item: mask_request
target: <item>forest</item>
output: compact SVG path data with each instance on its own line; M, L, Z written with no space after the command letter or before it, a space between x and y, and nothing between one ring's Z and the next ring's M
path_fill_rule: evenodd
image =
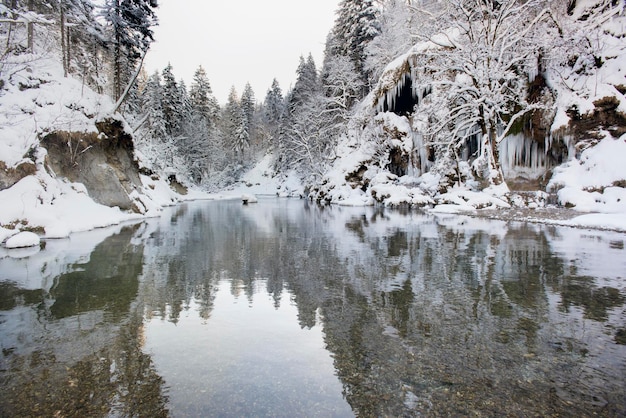
M297 78L293 87L284 92L276 79L266 92L254 92L248 83L240 95L233 86L226 104L218 104L203 66L198 67L189 86L176 76L172 65L150 74L143 67L143 60L152 42L158 7L157 0L52 0L5 0L0 7L0 32L4 40L4 51L0 59L0 113L8 119L19 94L52 83L46 66L56 66L65 78L77 80L83 89L111 100L109 108L96 111L75 103L65 106L90 121L58 123L58 116L49 127L39 121L19 147L22 156L34 153L44 137L52 132L94 130L80 126L108 118L119 119L131 138L141 173L213 192L233 186L264 157L271 160L270 178L296 177L303 185L299 195L323 202L423 206L462 202L475 206L544 205L550 195L568 188L572 175L565 166L605 139L619 139L625 131L624 1L618 0L340 0L334 26L328 31L323 62L315 63L311 55L303 54L295 70ZM579 192L558 194L559 204L577 206L585 193L604 193L605 189L619 188L614 204L625 202L621 172L602 184L576 186ZM22 159L0 155L7 169L16 168ZM68 143L70 159L86 152ZM498 199L473 199L468 193L485 193ZM537 191L530 198L517 192Z

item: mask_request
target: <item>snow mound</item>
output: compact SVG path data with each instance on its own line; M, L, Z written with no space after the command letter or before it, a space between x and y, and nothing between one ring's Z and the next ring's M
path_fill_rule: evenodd
M626 135L622 135L619 139L607 137L594 146L583 151L579 159L572 160L554 170L554 174L548 186L548 190L558 190L559 203L564 206L572 207L576 210L584 212L626 213L626 165L623 160L626 155Z
M511 208L510 204L501 198L501 196L494 196L484 191L480 192L472 191L462 187L456 187L443 194L442 194L437 197L437 207L441 206L440 210L447 212L451 209L451 205L458 205L460 211L472 211L476 209L483 209L488 208L492 209L499 208Z
M40 246L40 239L38 235L32 232L24 231L26 232L20 232L13 236L8 239L5 244L5 247L10 249L30 247Z

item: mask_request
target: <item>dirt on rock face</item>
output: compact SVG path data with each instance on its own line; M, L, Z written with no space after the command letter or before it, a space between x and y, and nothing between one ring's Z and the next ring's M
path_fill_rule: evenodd
M41 140L41 146L47 149L46 168L54 175L64 177L73 182L79 182L84 184L91 198L98 203L112 207L117 206L123 210L140 211L129 196L132 191L140 188L139 168L134 158L134 148L131 136L124 131L122 123L116 120L109 119L96 123L99 133L82 133L61 131L50 133Z
M3 190L9 188L15 184L23 178L36 172L36 165L32 162L28 161L22 162L15 167L7 167L3 161L0 161L0 190Z

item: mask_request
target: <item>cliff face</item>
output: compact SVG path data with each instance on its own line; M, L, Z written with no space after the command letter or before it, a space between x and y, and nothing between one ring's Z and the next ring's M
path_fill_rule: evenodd
M134 148L131 136L125 132L121 122L112 119L109 119L96 123L99 133L82 133L59 131L48 134L42 139L41 144L47 151L45 166L49 173L54 176L66 178L71 181L84 184L90 196L95 202L111 207L116 206L123 210L141 211L134 203L130 195L136 190L141 190L141 181L139 177L139 167L134 158Z

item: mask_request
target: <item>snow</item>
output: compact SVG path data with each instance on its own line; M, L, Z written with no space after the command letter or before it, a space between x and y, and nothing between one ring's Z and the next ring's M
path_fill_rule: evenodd
M182 196L173 191L165 180L141 176L142 187L132 192L130 197L140 210L141 214L122 211L116 207L109 207L94 203L83 184L70 182L55 175L45 164L46 150L38 147L41 138L55 130L77 133L97 133L96 122L105 118L120 120L131 131L120 114L110 114L114 104L108 97L94 92L80 80L71 76L64 78L61 66L56 57L34 56L20 64L3 63L4 84L0 94L0 160L10 169L25 161L36 166L36 173L22 178L12 186L0 191L0 242L14 243L25 230L41 230L41 237L47 239L68 237L72 233L113 225L130 220L159 215L164 206L172 205L186 199L212 198L213 196L191 189L187 195Z
M415 120L389 112L382 112L385 99L390 106L411 76L414 96L420 100L427 89L416 81L417 56L425 51L448 45L459 36L458 29L416 45L388 65L375 90L358 106L347 135L338 145L334 162L320 183L318 192L323 201L342 206L367 206L372 205L426 207L432 213L468 213L479 217L482 209L507 209L516 201L505 187L478 191L470 184L440 193L440 175L429 172L430 162ZM273 168L275 156L269 153L232 189L213 196L191 188L185 197L173 191L165 181L141 175L142 188L130 196L141 209L141 215L94 203L83 185L57 178L44 168L44 154L37 155L37 173L24 178L10 188L0 191L0 240L6 247L37 246L40 239L65 238L75 233L160 215L163 207L176 204L182 200L226 198L256 200L256 196L307 197L302 176L294 171L277 174ZM37 147L42 136L55 129L73 132L96 132L95 121L110 115L113 104L109 98L91 91L79 79L64 77L58 61L37 56L32 62L13 72L0 93L0 159L10 168L22 163L29 151ZM556 168L547 190L557 192L560 204L572 207L582 215L558 223L572 226L626 231L626 134L618 139L607 137L575 159L573 145L567 140L571 160ZM615 33L600 51L605 63L594 73L547 74L549 84L558 91L553 131L566 125L570 119L566 111L575 105L581 114L595 110L593 101L605 97L619 97L618 111L626 114L626 99L613 87L622 84L626 70L623 59L608 59L622 56L623 42L619 36L624 30L616 24L607 24L607 30ZM500 160L506 176L536 176L548 168L547 157L536 144L517 135L506 138L500 145ZM410 156L407 176L399 177L387 172L389 147L399 148ZM346 180L356 172L362 172L360 180ZM34 234L30 230L41 230L41 236Z
M253 194L242 194L241 199L244 204L253 203L258 203L258 198Z
M20 232L8 239L5 244L5 247L10 249L39 246L40 242L40 239L38 235L32 232L24 231L26 232Z
M582 212L621 213L626 219L626 165L623 161L626 154L626 134L618 139L607 137L594 146L583 151L579 159L574 159L556 168L552 178L548 185L548 190L558 190L559 203L565 206L570 206Z
M304 188L302 180L298 174L294 171L277 174L273 168L275 157L273 153L267 153L254 167L243 176L239 184L229 190L222 191L218 197L223 198L238 198L246 195L292 197L304 197Z

